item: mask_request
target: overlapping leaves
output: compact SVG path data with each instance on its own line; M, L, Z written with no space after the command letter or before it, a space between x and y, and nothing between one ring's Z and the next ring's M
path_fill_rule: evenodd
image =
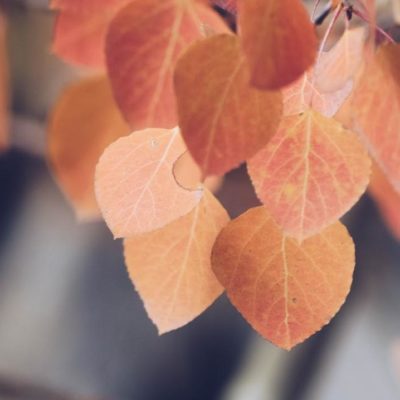
M64 191L75 207L79 219L92 219L100 217L100 213L94 193L94 184L95 168L100 156L107 146L120 137L129 133L129 128L124 121L113 99L110 84L106 76L98 76L85 79L66 88L56 103L50 119L48 139L48 158L53 171Z
M282 100L280 92L261 91L249 86L249 73L236 36L232 35L217 35L198 42L189 48L180 59L175 70L175 90L177 98L179 121L183 137L189 149L205 175L214 174L223 174L237 166L255 153L268 142L277 129L282 113Z
M211 268L211 251L217 235L230 219L225 210L210 192L206 191L200 202L190 213L158 230L124 240L125 256L129 274L132 280L144 301L147 312L157 326L160 333L172 330L186 324L202 312L223 292L223 288L214 275Z
M288 349L310 336L330 320L343 303L350 288L355 259L352 240L338 220L355 204L368 185L370 171L369 150L386 176L374 174L370 189L386 217L393 217L400 185L398 124L400 54L396 45L382 47L367 65L363 65L367 37L374 38L372 0L360 3L370 23L368 36L365 27L347 29L330 52L317 52L317 36L301 0L247 0L210 2L237 16L238 33L229 32L227 26L205 0L114 0L97 11L100 0L87 0L78 8L65 0L54 0L52 6L60 10L54 46L65 58L93 66L107 66L113 94L133 133L122 137L108 147L100 159L96 173L96 194L101 211L114 236L124 238L125 254L130 276L144 302L147 312L161 333L182 326L197 316L215 300L225 288L232 302L259 333L279 346ZM257 194L264 205L249 211L230 223L222 205L197 181L212 175L222 175L246 161ZM62 18L80 12L79 18L96 20L63 33ZM382 192L390 187L388 181L394 185L390 199L385 202ZM196 183L188 185L178 176L182 171ZM99 107L103 101L99 97L84 108ZM96 36L98 41L87 52L84 46ZM80 36L83 44L80 50L74 43ZM201 172L194 171L192 157ZM340 110L341 122L335 119Z

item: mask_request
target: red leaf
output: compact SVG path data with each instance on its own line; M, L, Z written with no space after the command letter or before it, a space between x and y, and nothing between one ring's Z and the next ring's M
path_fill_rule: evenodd
M150 127L172 128L177 125L177 117L173 87L173 71L177 58L181 53L191 42L204 36L205 28L210 28L215 31L227 31L225 24L213 10L204 4L189 0L136 0L120 11L111 24L107 39L107 45L106 49L108 68L116 99L123 113L134 130Z
M301 76L315 61L317 41L313 26L301 0L238 0L238 23L244 51L247 57L251 72L251 81L254 86L264 89L277 89L293 82Z

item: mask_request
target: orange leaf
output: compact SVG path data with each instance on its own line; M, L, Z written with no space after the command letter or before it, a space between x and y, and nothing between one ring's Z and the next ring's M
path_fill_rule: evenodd
M306 10L300 0L238 0L238 23L244 51L247 56L251 71L251 81L254 86L264 89L277 89L291 83L300 77L315 61L317 41L314 29Z
M74 0L56 1L52 1L52 7L59 10L55 23L52 50L61 58L68 62L79 65L83 65L96 68L103 68L105 61L105 37L109 24L116 13L123 5L127 4L131 0Z
M175 87L177 98L179 121L183 137L193 157L199 165L205 175L214 174L221 175L235 167L262 148L277 130L282 112L282 98L279 92L260 91L249 86L249 78L247 66L241 54L238 40L235 35L222 34L199 41L186 50L177 63L175 74Z
M306 240L301 244L285 236L271 218L263 206L251 209L227 225L219 235L212 251L212 266L219 280L226 290L229 298L256 331L279 347L289 350L322 328L335 314L344 302L350 289L355 262L354 244L345 227L338 222L317 235Z
M327 117L332 117L335 115L351 92L353 87L352 81L348 80L342 88L336 91L328 93L322 93L315 84L313 77L314 70L312 69L306 73L298 80L282 90L283 95L284 107L283 115L288 116L300 114L311 108L316 111Z
M378 167L374 167L369 188L369 192L377 204L381 214L385 221L387 226L390 228L394 236L400 241L400 194L394 190L392 186Z
M204 36L204 29L209 28L215 31L226 31L227 27L217 14L206 5L190 0L136 0L120 11L111 24L107 39L106 53L109 72L116 99L127 120L135 130L150 127L172 128L177 125L177 117L173 87L173 69L179 55L191 42Z
M186 189L191 190L195 190L202 186L202 185L212 192L212 193L216 193L222 186L224 180L224 176L217 176L213 175L206 178L202 184L203 175L201 170L198 165L194 160L190 153L187 151L181 155L174 164L173 169L173 174L176 181L179 185Z
M367 187L370 170L370 161L363 147L354 133L345 129L337 122L310 110L299 116L287 117L283 120L279 130L266 147L250 160L248 167L250 175L258 196L271 212L272 216L288 235L301 240L318 232L338 219L357 201Z
M137 131L126 137L121 138L109 146L101 157L96 169L96 196L103 215L110 229L116 238L129 236L158 229L191 211L201 199L202 190L189 191L178 185L172 173L174 163L182 153L186 150L178 129L171 130L159 129L148 129L141 131Z
M353 29L347 29L336 44L330 51L322 54L315 67L315 84L321 92L333 92L341 89L349 80L354 78L362 63L366 36L364 27L360 27Z
M399 130L400 124L400 45L387 45L381 47L378 51L375 59L366 64L364 72L352 97L352 108L354 119L354 128L364 139L371 153L395 189L400 193L400 134Z
M211 268L211 253L212 247L219 232L228 221L229 217L224 209L211 193L205 191L203 198L194 210L185 216L158 230L128 239L124 241L126 263L128 267L129 274L143 301L148 314L158 328L160 334L173 330L186 324L203 312L223 291Z
M110 85L105 76L87 78L66 88L57 102L52 112L49 127L48 158L53 171L66 195L74 205L79 219L90 219L100 217L100 213L95 199L94 186L95 166L100 156L106 147L118 138L130 132L129 128L124 121L113 99Z
M7 50L7 40L6 36L7 32L7 22L5 17L0 11L0 151L4 150L8 147L9 127L9 98L10 94L9 87L9 72Z

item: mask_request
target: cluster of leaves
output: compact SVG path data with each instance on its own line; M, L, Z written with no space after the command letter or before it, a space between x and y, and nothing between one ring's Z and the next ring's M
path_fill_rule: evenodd
M52 7L57 10L53 51L71 63L92 67L97 73L67 89L56 104L50 123L49 157L56 176L82 218L96 218L101 214L116 238L124 238L125 257L130 276L160 334L185 325L208 307L224 291L243 316L260 334L282 348L289 349L317 331L335 315L350 290L355 261L353 240L339 220L358 200L370 184L371 155L376 162L370 190L400 238L400 170L397 165L400 159L400 47L392 43L375 47L374 0L335 2L331 26L340 16L347 18L344 33L329 51L324 51L327 34L320 45L310 18L301 0L214 0L138 0L52 0ZM221 176L246 161L249 174L261 204L230 222L226 211L207 187L206 177ZM215 10L215 5L234 15L238 34L232 32ZM350 22L353 12L368 21Z

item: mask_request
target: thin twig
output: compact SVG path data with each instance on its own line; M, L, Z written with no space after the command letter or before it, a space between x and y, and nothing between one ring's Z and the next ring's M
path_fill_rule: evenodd
M370 22L368 18L361 12L359 10L353 9L354 14L355 14L359 17L365 22L369 24L371 26L378 32L386 38L390 43L395 44L396 44L396 42L393 38L377 25Z

